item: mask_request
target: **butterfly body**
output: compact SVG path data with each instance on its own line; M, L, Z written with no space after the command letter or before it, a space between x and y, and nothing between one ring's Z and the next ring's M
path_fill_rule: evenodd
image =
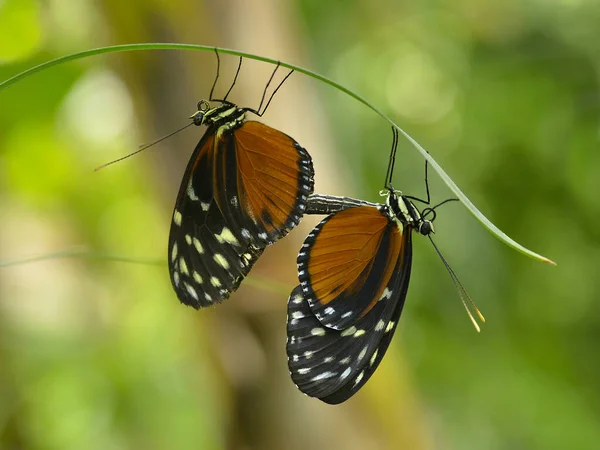
M431 222L423 218L411 200L390 190L385 205L333 197L312 195L309 212L319 213L322 206L331 213L308 236L298 256L299 286L293 290L288 303L288 339L287 343L288 363L293 381L302 392L332 404L341 403L356 393L372 375L386 352L399 320L405 300L410 278L412 257L412 234L414 230L426 235L432 232Z
M297 225L305 211L308 197L313 192L314 174L311 157L293 138L260 122L246 120L246 114L249 110L225 101L213 108L201 108L191 117L195 125L207 125L205 133L196 147L187 166L176 201L169 240L169 269L173 287L182 303L198 308L211 305L228 297L239 285L267 246L284 236Z

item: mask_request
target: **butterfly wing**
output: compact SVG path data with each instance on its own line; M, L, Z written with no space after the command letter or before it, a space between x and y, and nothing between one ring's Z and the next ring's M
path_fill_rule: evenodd
M356 323L373 308L378 301L389 296L388 284L394 273L396 259L400 253L402 244L401 233L396 222L390 220L380 209L368 206L347 209L327 217L309 234L303 245L298 257L299 280L305 297L313 313L325 326L336 329L344 329Z
M169 269L172 285L181 302L195 308L205 307L228 297L240 284L262 252L263 248L255 246L247 237L242 236L237 228L229 227L214 197L214 183L213 172L216 136L214 127L209 127L195 149L186 169L177 198L169 238Z
M327 403L334 404L343 402L356 393L372 375L381 361L390 343L401 314L409 284L412 256L411 230L407 229L403 233L392 223L392 226L378 233L390 235L388 241L381 236L381 242L389 242L387 246L393 246L399 241L399 250L391 264L393 271L383 289L387 294L363 315L351 325L343 329L333 329L325 326L314 313L310 306L304 286L300 285L293 290L288 302L287 332L288 336L287 345L288 363L292 379L298 388L307 395L318 398ZM337 262L341 264L349 260L348 254L340 250L340 254L346 258Z
M262 247L272 243L285 235L298 224L306 208L308 196L313 192L314 172L310 155L291 137L262 123L254 121L246 121L240 127L220 135L215 158L214 171L216 200L228 223L257 247Z

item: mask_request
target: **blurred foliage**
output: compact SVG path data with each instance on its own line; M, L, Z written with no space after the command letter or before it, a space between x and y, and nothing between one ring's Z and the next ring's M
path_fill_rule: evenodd
M450 2L336 1L246 2L0 0L0 80L64 53L105 45L144 41L181 41L237 48L303 65L333 78L381 107L426 147L481 210L509 236L558 262L555 269L523 257L494 239L457 203L439 209L436 242L488 320L479 336L471 328L443 266L426 240L415 239L413 276L401 325L381 367L363 390L344 405L335 408L302 396L289 380L285 360L285 294L255 287L268 278L293 288L296 251L307 227L266 252L248 284L222 306L198 313L179 305L170 287L166 266L77 257L0 267L0 449L139 448L249 449L353 448L468 449L594 449L600 440L600 363L592 358L599 331L597 263L600 252L600 221L599 82L600 3L585 0ZM148 52L101 57L58 66L0 93L0 261L76 248L134 258L164 258L172 205L185 162L199 136L197 131L177 136L144 155L93 174L93 168L178 127L209 89L215 69L213 56L181 52ZM335 90L294 78L282 90L264 120L297 138L315 157L318 188L331 187L332 193L378 200L392 136L387 125L365 108ZM401 142L395 182L406 194L423 195L423 160L407 143ZM253 74L258 64L246 63L238 96L260 96L265 77ZM429 181L435 201L450 195L433 174Z

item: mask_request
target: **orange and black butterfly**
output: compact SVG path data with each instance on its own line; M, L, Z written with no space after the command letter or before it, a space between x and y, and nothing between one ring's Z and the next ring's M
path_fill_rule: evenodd
M407 294L411 272L413 230L431 239L436 208L447 201L419 212L412 200L430 204L429 190L427 186L427 200L406 196L394 190L391 184L397 139L396 129L385 186L387 198L385 204L377 204L349 198L314 194L310 197L307 214L330 214L315 227L304 242L297 259L300 285L293 290L288 300L287 333L287 349L289 370L293 381L302 392L330 404L337 404L345 401L357 392L373 374L386 352L399 321ZM479 317L483 318L458 280L455 274L442 257L466 307L465 297L471 303ZM473 323L478 326L467 308ZM425 169L427 185L427 164Z
M171 282L181 302L195 308L208 306L227 298L238 287L266 246L284 236L298 224L306 208L308 196L313 192L314 174L311 157L293 138L260 122L245 120L248 112L263 116L277 90L294 71L290 71L274 91L266 105L261 111L266 92L279 66L274 70L265 90L258 110L240 107L226 100L240 72L241 58L232 86L222 100L212 99L213 92L219 76L219 56L217 52L218 69L209 100L220 103L212 109L207 101L201 101L195 114L191 117L195 125L207 125L206 131L196 147L185 171L174 209L169 240L169 267Z

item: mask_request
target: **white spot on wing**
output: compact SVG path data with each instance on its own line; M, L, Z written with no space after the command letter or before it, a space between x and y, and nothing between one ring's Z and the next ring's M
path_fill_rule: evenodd
M171 261L173 262L176 260L178 252L177 242L176 241L173 245L171 252Z
M203 211L208 211L208 210L210 207L210 203L201 202L201 207Z
M351 326L340 333L340 336L344 337L349 336L354 334L357 330L355 326Z
M228 262L225 257L224 257L220 254L215 254L213 257L214 260L223 268L227 270L230 267Z
M362 360L365 356L367 352L368 348L368 346L365 346L361 351L359 355L358 356L358 361Z
M373 354L370 360L370 365L372 366L374 363L376 359L378 352L378 350L376 350Z
M231 231L226 227L224 227L221 232L220 234L215 234L215 236L218 242L222 244L226 242L226 243L234 245L240 245L238 241Z
M203 279L199 273L195 271L193 271L193 278L196 283L201 284L203 283Z
M311 381L319 381L325 379L330 378L338 374L336 373L328 371L315 376L315 377L312 378Z
M354 386L358 385L363 378L364 376L364 371L362 371L357 377L354 382Z
M215 277L211 277L210 280L211 284L215 287L220 287L221 285L221 283L219 279Z
M300 368L299 367L298 372L300 375L307 374L309 371L310 373L311 368Z
M189 184L188 182L187 193L188 197L193 201L195 201L199 200L194 190L192 185L192 181L190 180Z
M359 329L361 330L357 330L354 334L353 337L357 338L365 334L365 330L363 329Z
M389 321L387 326L385 330L386 333L391 331L393 328L395 324L393 321Z
M342 379L342 380L346 378L350 375L351 371L351 368L349 367L341 374L340 379Z
M182 222L182 215L179 211L175 210L174 213L173 218L173 222L178 226L180 226Z
M194 246L199 254L203 254L204 252L203 246L202 245L199 240L195 237L193 237L192 240Z
M386 287L384 290L384 291L381 296L378 300L379 301L380 301L391 298L391 296L393 292L391 291Z
M385 322L383 320L379 320L375 328L375 331L381 331L385 326Z
M184 282L185 287L188 293L196 300L200 299L199 298L197 293L193 287L187 283Z
M189 273L187 265L183 257L182 256L179 260L179 267L181 271L184 275L189 275Z
M311 334L314 336L324 336L326 332L325 331L323 328L314 328L311 330Z

